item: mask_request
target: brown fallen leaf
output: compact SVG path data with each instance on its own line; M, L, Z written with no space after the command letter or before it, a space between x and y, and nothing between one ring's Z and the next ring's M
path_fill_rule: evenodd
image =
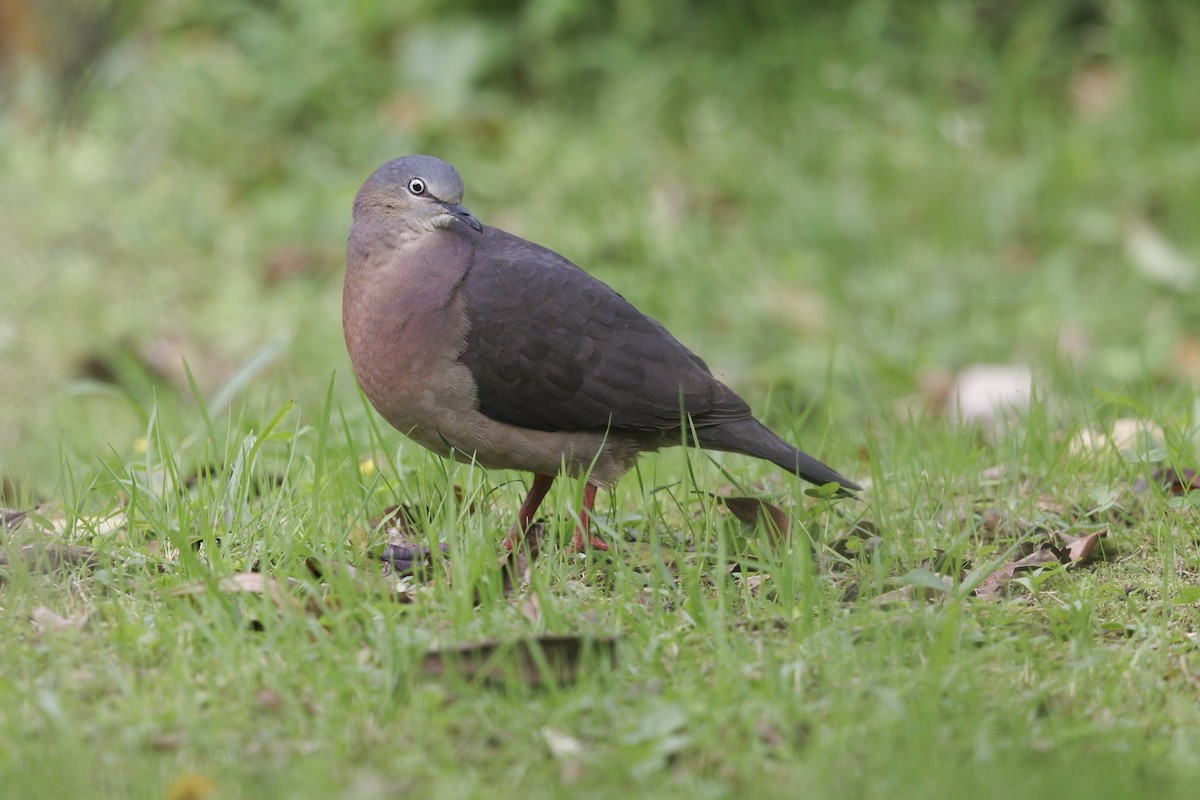
M277 691L269 687L261 687L255 694L255 704L257 708L263 711L274 713L279 711L283 704L283 696Z
M544 727L541 732L552 757L559 762L559 776L562 783L569 784L578 781L583 775L586 747L576 738L554 728Z
M984 482L996 482L1004 480L1009 475L1009 466L1005 464L997 464L982 470L979 474L980 480Z
M30 612L30 618L32 623L41 633L71 630L81 630L86 623L88 618L86 614L70 617L65 617L44 606L38 606Z
M551 727L544 727L541 731L542 736L552 756L559 759L577 757L583 755L585 751L583 744L578 739Z
M266 286L273 287L300 278L307 278L319 274L323 266L329 263L328 254L317 249L300 244L293 243L278 245L270 249L264 257L261 278Z
M180 335L167 333L142 341L125 340L85 354L76 362L75 375L99 383L131 387L141 390L148 381L161 385L167 385L179 392L187 392L190 388L188 369L202 388L206 390L216 383L216 374L233 370L227 365L222 365L211 349L204 346L203 340L190 342Z
M775 725L765 719L759 719L755 725L756 732L760 740L765 744L773 748L779 748L785 746L787 742Z
M1029 554L1014 562L1015 571L1031 570L1051 564L1065 565L1070 559L1065 555L1065 551L1047 542L1043 542Z
M145 743L153 750L160 752L173 752L181 749L186 745L188 737L185 731L166 731L148 735Z
M1143 454L1161 446L1164 440L1164 434L1161 427L1150 421L1133 417L1123 417L1115 420L1106 432L1091 428L1086 428L1078 432L1070 443L1070 453L1078 455L1106 456L1115 452L1128 450Z
M541 620L540 601L540 597L536 591L527 591L526 595L519 605L519 610L524 617L536 625Z
M1193 384L1200 383L1200 337L1192 333L1182 333L1176 340L1172 348L1171 365L1176 376Z
M302 610L302 605L294 596L287 592L283 585L273 577L257 572L242 572L220 578L216 586L218 591L231 595L246 594L265 596L281 611L296 612ZM198 582L171 590L170 594L174 596L196 596L209 592L213 586L208 582Z
M752 525L761 522L772 544L776 546L790 542L790 521L788 515L779 507L757 498L741 496L735 497L724 497L716 494L710 496L722 503L735 518L744 523Z
M1062 545L1067 558L1067 567L1073 568L1092 560L1097 556L1096 546L1102 538L1107 537L1108 529L1102 529L1092 533L1077 537L1065 532L1056 532L1055 537Z
M194 773L183 773L175 778L168 788L166 795L167 800L206 800L216 789L215 781L210 776Z
M1190 291L1200 279L1200 264L1180 249L1146 219L1138 218L1131 221L1125 228L1125 242L1127 254L1138 274L1149 282L1179 291Z
M1003 596L1014 575L1017 563L1011 560L989 575L984 580L971 594L975 597L988 600L998 600Z
M981 584L972 592L973 596L981 599L994 600L1002 597L1016 574L1022 571L1029 571L1053 564L1070 566L1073 561L1070 551L1070 545L1061 548L1049 541L1044 541L1037 544L1033 550L1021 558L1011 560L985 578ZM1061 541L1066 534L1057 534ZM1094 546L1094 540L1087 550ZM1093 534L1098 539L1100 534ZM1085 539L1090 537L1079 537Z
M936 591L924 586L907 585L880 594L873 599L873 603L878 606L884 608L910 604L916 601L929 602L944 597L945 593Z
M764 582L770 580L770 575L765 573L759 573L751 575L742 576L742 584L747 588L751 595L758 595Z
M965 424L979 424L985 429L1006 421L1014 412L1023 412L1028 409L1033 390L1033 380L1030 368L1022 364L974 364L960 371L954 380L947 409L950 420Z
M568 635L547 635L505 642L490 640L465 644L452 648L432 650L425 655L421 667L426 673L436 676L455 674L467 680L502 685L506 679L516 680L529 686L564 685L575 682L584 668L611 669L616 664L616 638L609 636Z
M1127 95L1129 82L1126 75L1117 65L1104 61L1095 61L1078 68L1070 78L1068 85L1072 108L1080 116L1086 119L1096 119L1106 116L1120 105Z
M523 538L523 545L505 553L499 558L499 566L502 573L504 594L509 597L519 586L528 585L531 578L531 569L540 552L540 547L544 534L544 523L536 522L530 525Z
M1073 566L1084 562L1090 558L1094 550L1102 535L1099 533L1093 533L1078 538L1069 544L1066 549L1070 560L1069 565Z

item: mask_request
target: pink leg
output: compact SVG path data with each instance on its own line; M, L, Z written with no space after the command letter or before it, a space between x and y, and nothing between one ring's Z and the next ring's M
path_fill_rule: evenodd
M512 551L517 543L522 539L532 523L535 515L542 502L550 489L554 480L554 476L539 474L535 474L529 491L519 510L517 523L509 532L504 541L505 550Z
M609 548L607 543L601 539L590 535L590 524L594 509L595 498L598 486L590 482L585 485L583 501L583 508L580 513L574 536L570 545L570 549L577 552L585 550L585 538L592 548L606 552Z

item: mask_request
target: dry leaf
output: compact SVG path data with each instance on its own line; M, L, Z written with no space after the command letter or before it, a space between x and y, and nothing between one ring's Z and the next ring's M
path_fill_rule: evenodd
M1116 419L1108 433L1099 432L1094 429L1086 429L1079 432L1072 441L1070 447L1073 454L1083 455L1092 453L1105 454L1110 453L1110 448L1144 453L1162 444L1164 437L1161 427L1151 422L1135 418Z
M187 743L187 734L182 731L171 731L152 734L147 738L147 744L151 749L161 752L170 752L179 750Z
M759 719L755 726L756 731L761 741L771 747L776 748L785 746L787 742L775 726L765 719Z
M558 730L545 726L541 731L542 736L546 743L552 757L559 762L559 773L561 782L569 784L579 780L583 774L583 757L586 753L586 748L579 740Z
M43 633L53 631L78 630L83 628L87 620L87 614L73 617L65 617L44 606L38 606L30 612L31 621L38 630Z
M154 337L135 348L127 346L127 351L130 356L140 360L141 365L146 372L161 381L168 382L181 391L187 391L189 387L188 368L193 368L207 366L206 362L212 360L211 354L202 354L181 335L177 333L164 333ZM203 344L202 338L196 344Z
M947 414L953 395L955 375L947 369L933 368L921 371L917 376L917 392L899 399L894 403L896 415L909 419L929 413L941 415Z
M540 552L540 547L544 534L544 523L534 522L527 529L522 540L523 544L506 553L499 558L499 566L502 573L505 596L511 595L518 586L528 585L531 577L531 568Z
M777 546L787 543L790 539L790 521L787 514L775 505L754 497L724 497L717 495L710 495L715 499L721 502L730 513L741 522L752 525L761 522L771 542Z
M1071 77L1069 86L1072 105L1075 112L1083 118L1093 119L1105 116L1119 105L1127 95L1127 81L1123 72L1111 63L1097 62L1079 68Z
M987 577L972 593L976 598L993 600L1001 598L1017 572L1034 570L1048 565L1057 564L1071 569L1093 560L1098 552L1096 546L1100 539L1107 536L1107 530L1100 530L1077 537L1062 531L1051 533L1048 539L1039 543L1023 557L1008 562ZM1061 543L1061 548L1054 541Z
M793 281L771 283L760 292L759 309L772 315L774 320L791 330L796 336L801 336L825 329L829 317L826 297L823 292L802 288Z
M1063 550L1068 560L1068 567L1076 567L1093 559L1097 553L1096 546L1100 539L1107 537L1107 529L1100 530L1083 536L1076 537L1064 532L1057 533L1056 537L1063 545Z
M422 665L423 670L432 675L457 674L470 681L501 683L509 677L531 686L541 686L549 683L564 685L578 680L580 668L586 666L602 669L612 668L616 662L616 640L612 637L596 637L581 635L545 635L530 639L523 639L510 642L487 641L465 644L454 648L433 650L425 655Z
M242 572L221 578L217 584L217 590L223 593L234 595L247 594L265 596L281 611L298 612L303 607L296 598L287 592L283 585L276 579L258 572ZM206 593L212 588L210 582L199 582L176 588L169 593L174 596L194 596Z
M1063 551L1047 543L1042 543L1029 554L1019 559L1010 561L988 576L973 592L974 596L989 599L995 599L1001 596L1017 572L1034 570L1052 564L1065 564L1066 560Z
M979 474L980 480L986 482L993 482L1002 480L1006 478L1009 470L1008 465L1002 464L998 464L983 470Z
M948 413L952 420L966 424L977 423L988 426L1003 422L1007 415L1028 409L1033 390L1031 369L1025 365L976 364L959 372L951 389Z
M577 757L584 753L584 747L579 740L565 733L549 727L543 727L541 733L543 738L546 742L552 756L559 759Z
M1179 291L1187 291L1194 287L1200 277L1200 264L1182 253L1161 233L1143 219L1137 219L1130 223L1125 233L1126 250L1138 273L1151 282Z
M1200 337L1190 333L1185 333L1177 338L1172 348L1171 362L1175 375L1194 384L1200 384Z
M741 577L742 582L752 595L756 595L760 592L762 584L770 579L770 575L765 573L760 573Z
M265 285L273 287L298 278L310 277L319 274L323 265L327 260L324 254L312 248L297 244L281 244L269 250L265 255L262 273L262 279Z
M216 786L214 780L206 775L191 773L185 773L180 775L173 780L166 793L167 800L206 800L215 790Z
M988 600L997 600L1003 596L1014 575L1017 563L1010 561L989 575L972 593L975 597Z
M1089 559L1101 537L1101 533L1093 533L1076 539L1067 546L1067 552L1072 565L1082 563Z
M283 699L279 692L268 687L263 687L258 690L255 695L255 703L258 708L264 711L271 712L275 712L279 711L283 703Z
M884 608L900 605L907 605L918 599L929 599L932 593L925 587L910 586L901 587L881 594L873 599L874 604Z
M1029 554L1014 562L1015 571L1031 570L1051 564L1065 564L1069 562L1069 558L1065 555L1065 551L1049 543L1042 543Z
M535 591L530 591L521 602L519 605L519 610L524 617L536 625L541 619L539 594Z

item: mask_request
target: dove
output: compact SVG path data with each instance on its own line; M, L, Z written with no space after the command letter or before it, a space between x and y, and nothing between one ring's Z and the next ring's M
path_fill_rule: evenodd
M464 183L452 165L431 156L414 155L390 160L369 177L355 196L343 294L343 326L348 353L359 387L381 416L404 435L435 453L488 468L526 471L534 477L505 543L511 549L528 530L557 475L585 476L583 500L570 547L608 549L607 542L591 533L596 491L615 482L644 453L681 444L764 459L818 486L835 482L846 495L862 487L776 435L753 416L748 402L715 377L704 361L614 290L556 252L479 221L463 206Z

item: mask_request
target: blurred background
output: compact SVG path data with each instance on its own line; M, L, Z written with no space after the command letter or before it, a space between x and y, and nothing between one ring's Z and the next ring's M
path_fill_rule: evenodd
M423 151L455 163L467 185L466 205L482 220L554 248L611 284L707 359L715 371L774 419L816 407L849 435L906 403L936 408L952 375L977 362L1028 365L1048 388L1187 390L1200 376L1200 4L1125 0L720 3L701 0L327 2L323 0L0 0L0 470L6 503L53 489L64 462L133 454L152 414L184 431L196 410L185 362L212 411L297 400L302 420L317 413L331 382L338 403L359 410L340 329L340 284L352 197L366 175L391 157Z

